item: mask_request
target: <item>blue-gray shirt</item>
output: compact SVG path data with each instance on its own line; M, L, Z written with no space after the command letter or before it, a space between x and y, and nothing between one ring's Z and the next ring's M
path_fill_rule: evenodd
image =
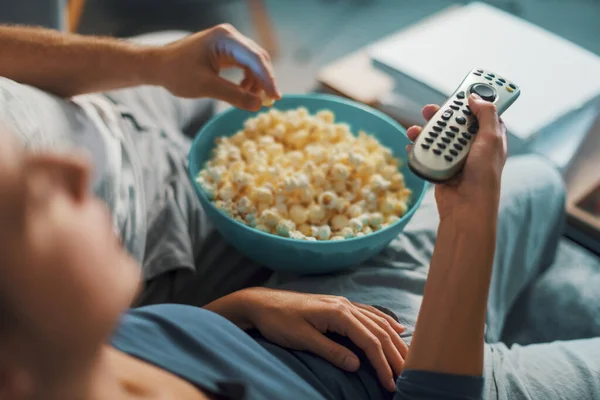
M455 376L406 370L398 380L396 393L389 393L379 385L376 374L363 353L345 338L335 335L330 337L347 346L361 358L361 367L356 373L350 373L340 370L318 356L305 352L286 349L269 342L256 332L246 333L224 318L204 309L188 306L171 304L146 307L130 310L123 318L112 339L112 345L123 352L157 366L184 379L205 391L231 400L250 399L345 399L353 400L382 399L480 399L484 380L480 377Z

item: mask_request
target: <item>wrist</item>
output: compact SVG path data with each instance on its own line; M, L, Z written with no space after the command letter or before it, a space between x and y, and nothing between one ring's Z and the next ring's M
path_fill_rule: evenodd
M137 61L140 71L140 85L165 86L165 71L169 71L167 66L170 56L168 46L146 46L136 48Z
M254 325L251 318L252 306L250 299L249 289L244 289L218 299L206 305L203 308L213 312L225 318L243 330L253 329Z

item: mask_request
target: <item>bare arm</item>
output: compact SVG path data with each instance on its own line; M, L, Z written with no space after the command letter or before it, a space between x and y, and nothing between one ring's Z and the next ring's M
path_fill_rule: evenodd
M261 105L260 92L264 90L271 98L280 99L268 54L256 44L229 25L224 24L192 35L165 46L145 46L113 38L101 38L64 33L40 28L26 27L0 26L0 75L22 83L31 85L63 97L146 84L163 86L177 96L186 97L211 97L220 99L242 108L256 111ZM244 69L246 75L243 83L238 85L221 78L219 74L221 68L238 67Z
M470 97L469 103L480 124L480 128L464 168L462 177L451 185L436 185L436 199L441 220L423 300L407 362L406 369L460 375L481 376L483 372L484 333L486 308L495 250L501 175L506 156L506 144L505 129L498 119L494 105L477 98ZM429 119L440 107L429 106L424 109L424 116ZM410 137L416 137L418 130L415 126L408 133Z
M156 56L151 47L143 47L121 40L106 38L100 38L69 34L41 28L0 26L0 48L2 52L0 59L0 75L22 83L28 84L64 97L137 85L151 82L152 70L157 63L153 60Z

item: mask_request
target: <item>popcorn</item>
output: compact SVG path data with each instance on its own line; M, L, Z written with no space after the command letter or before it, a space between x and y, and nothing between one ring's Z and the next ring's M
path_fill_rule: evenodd
M295 223L299 225L304 224L308 219L308 212L305 207L299 204L295 204L290 207L289 213L291 220Z
M348 226L349 222L348 218L344 215L343 214L339 214L334 216L331 220L331 228L336 231L339 231Z
M306 108L284 111L271 109L245 121L243 129L229 137L225 136L218 138L211 158L197 176L196 182L206 195L220 210L244 224L267 233L300 240L341 240L357 237L362 237L396 222L407 210L411 192L405 185L404 178L399 169L400 161L394 158L391 150L382 146L375 138L362 131L355 137L346 123L335 123L335 115L330 110L322 110L312 117ZM260 97L269 107L273 103L263 92Z
M321 225L323 226L319 226L317 230L317 238L321 240L327 240L330 238L331 232L331 228L327 225Z
M275 100L267 95L264 91L261 91L260 95L261 101L263 106L268 107L270 107L274 105Z

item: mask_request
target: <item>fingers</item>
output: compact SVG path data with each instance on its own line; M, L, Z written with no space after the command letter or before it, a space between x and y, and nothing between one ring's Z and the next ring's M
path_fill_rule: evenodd
M474 114L477 118L479 125L479 133L484 134L500 135L502 133L496 107L493 103L484 100L474 93L469 96L469 105Z
M422 110L422 115L425 120L428 121L435 115L440 108L438 105L432 104L430 104L425 106Z
M395 390L395 383L392 370L384 352L384 348L391 352L393 347L388 335L380 334L381 339L373 333L365 324L370 324L372 329L382 331L379 327L372 328L374 324L365 317L358 317L351 311L347 312L337 313L333 314L332 329L336 332L346 336L351 339L354 343L364 351L367 357L377 373L378 378L384 387L391 391ZM395 360L396 356L391 354L391 358Z
M380 310L375 307L366 305L359 303L351 303L355 306L378 316L379 317L385 319L395 331L399 334L403 333L405 331L405 327L389 315Z
M229 55L243 68L245 67L252 72L255 79L261 83L262 88L271 98L280 99L281 95L275 84L275 78L270 58L267 52L250 39L244 36L232 27L228 27L228 40L226 40L226 45Z
M211 95L216 98L227 102L237 107L251 111L257 111L261 108L262 104L260 97L256 94L245 90L240 86L218 76L212 78L216 81L207 86L211 87L212 91Z
M360 362L357 356L351 351L345 347L331 340L313 327L307 324L305 327L300 328L297 336L302 338L302 343L298 344L297 348L307 351L313 352L331 363L337 367L349 372L355 372L360 366Z
M399 351L402 358L402 364L399 368L399 370L395 367L394 372L398 375L402 372L404 361L408 355L408 347L399 335L400 334L396 330L391 324L388 320L373 313L367 310L361 309L360 312L370 319L381 328L389 335L393 342L396 349Z
M407 133L409 140L413 141L413 142L417 140L418 135L421 133L422 129L420 126L415 125L408 128Z

